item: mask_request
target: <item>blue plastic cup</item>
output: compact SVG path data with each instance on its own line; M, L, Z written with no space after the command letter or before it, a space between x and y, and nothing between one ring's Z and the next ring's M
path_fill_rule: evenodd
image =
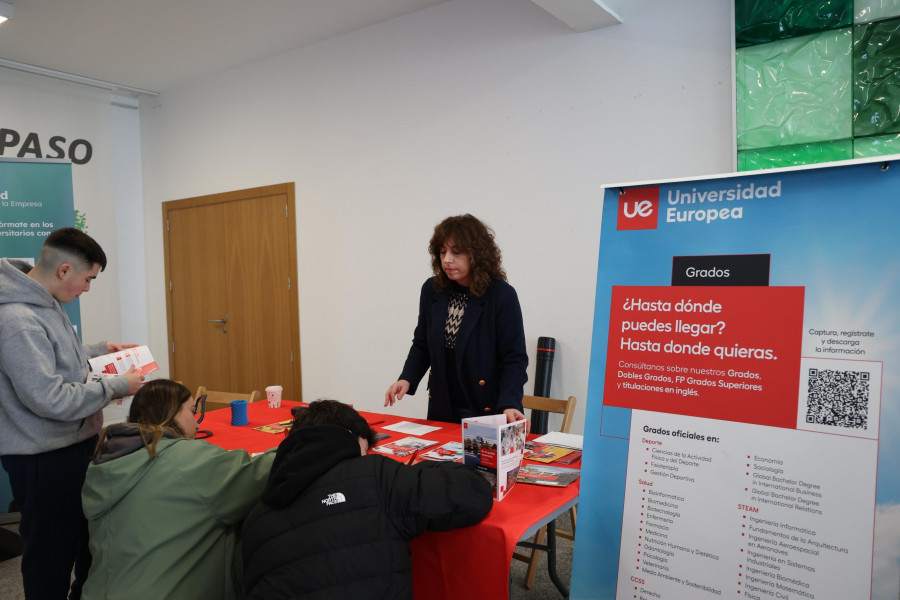
M230 403L232 413L231 424L233 426L240 426L247 425L249 422L247 411L247 400L235 400Z

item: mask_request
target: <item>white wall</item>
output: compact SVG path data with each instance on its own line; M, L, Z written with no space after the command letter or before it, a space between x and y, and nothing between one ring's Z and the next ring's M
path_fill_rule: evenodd
M74 208L86 214L87 232L101 244L108 256L108 266L92 286L90 292L80 297L83 341L90 343L102 340L122 341L143 344L148 342L147 281L144 260L144 227L140 156L140 127L138 110L113 105L109 92L81 85L0 68L0 126L16 130L23 138L30 132L38 133L42 156L55 154L49 146L49 139L55 135L66 137L65 147L77 138L91 142L93 155L89 163L72 165ZM106 422L122 421L127 416L130 400L112 402L104 411ZM19 148L7 148L4 156L15 156Z
M558 347L551 392L555 396L575 395L582 402L575 428L583 430L600 220L601 184L729 172L732 156L730 7L717 0L670 2L635 0L619 10L625 24L578 35L527 0L454 0L420 12L178 88L141 105L150 342L165 360L166 326L160 202L287 181L296 181L300 318L304 400L330 396L369 410L381 409L384 390L399 374L415 324L419 286L430 273L426 248L433 226L447 215L471 212L495 228L509 278L521 298L531 365L526 392L532 392L536 338L554 336ZM398 403L393 411L411 416L425 416L424 393Z
M50 137L59 135L66 138L65 147L77 138L91 142L94 154L88 163L72 165L74 208L86 214L87 232L101 244L108 256L108 266L81 301L83 338L87 343L103 340L147 342L147 322L143 234L139 136L137 111L112 106L109 92L81 85L0 68L0 126L18 131L23 138L30 132L38 133L42 156L55 154L49 146ZM16 156L19 147L6 149L3 156ZM139 218L127 218L136 211ZM24 157L37 158L33 153Z
M149 338L149 326L147 316L147 282L144 255L145 246L140 141L140 117L136 100L134 108L129 109L127 99L113 96L109 108L112 120L113 178L113 190L115 202L116 233L119 285L122 300L121 313L121 335L117 339L132 343L146 343ZM164 352L164 348L155 349L157 354Z

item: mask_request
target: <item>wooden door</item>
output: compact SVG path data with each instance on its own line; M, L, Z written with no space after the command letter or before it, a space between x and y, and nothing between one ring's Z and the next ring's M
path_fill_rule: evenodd
M166 250L167 278L167 307L169 327L169 352L171 377L184 383L193 393L200 384L212 389L230 390L230 375L231 361L226 335L219 324L211 323L210 319L223 319L229 310L224 276L213 266L222 262L225 251L225 236L215 234L222 230L223 210L221 203L188 207L168 211L164 225L168 225ZM212 387L211 381L221 382L224 388Z
M182 381L193 392L199 384L215 390L245 392L275 384L284 386L283 397L301 400L298 309L296 287L296 244L293 183L168 202L163 205L165 236L170 367L171 377Z

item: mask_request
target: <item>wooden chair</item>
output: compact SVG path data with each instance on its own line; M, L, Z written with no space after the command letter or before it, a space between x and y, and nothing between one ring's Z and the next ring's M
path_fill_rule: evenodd
M234 393L208 390L205 386L199 386L194 397L196 399L205 394L207 396L206 403L206 411L230 407L230 402L236 400L245 400L249 403L257 401L261 398L261 393L257 390L248 393Z
M560 433L568 433L574 417L574 411L577 399L572 395L566 400L525 395L523 399L523 407L527 409L544 411L563 415L562 423L559 429ZM525 579L525 585L528 590L533 587L538 566L541 550L533 548L530 554L514 553L512 558L529 563ZM567 539L574 540L577 517L577 505L570 508L569 513L571 524L571 531L567 531L556 529L556 535ZM544 544L547 532L546 525L535 534L534 543L538 545Z

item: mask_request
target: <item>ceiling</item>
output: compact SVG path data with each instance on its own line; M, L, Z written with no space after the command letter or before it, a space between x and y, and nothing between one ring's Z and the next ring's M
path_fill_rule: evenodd
M257 61L439 4L447 0L4 0L16 6L14 18L0 26L0 58L139 89L161 92L179 84Z

